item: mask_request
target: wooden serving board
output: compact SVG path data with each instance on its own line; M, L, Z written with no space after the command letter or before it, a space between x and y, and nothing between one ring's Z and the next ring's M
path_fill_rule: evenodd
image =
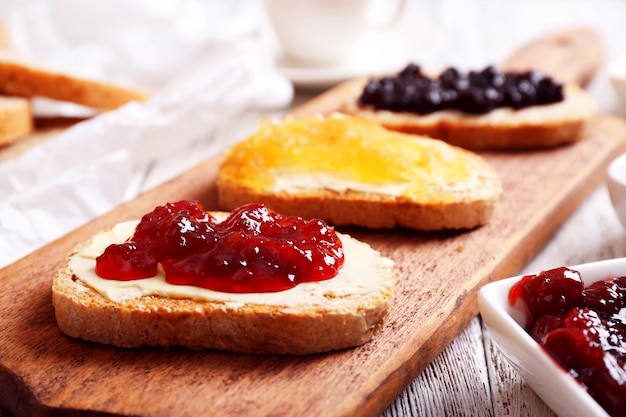
M181 199L200 199L207 209L216 209L216 159L207 160L186 173L95 220L0 271L0 406L18 416L94 416L113 415L154 417L214 415L231 416L307 415L342 416L378 416L403 389L420 373L477 314L476 292L484 283L516 274L543 246L557 228L603 179L608 162L626 148L626 121L602 115L585 140L575 144L546 151L482 154L500 174L504 191L489 225L467 232L425 233L407 230L370 231L354 228L340 229L368 243L396 262L396 285L394 303L387 325L371 342L355 349L300 357L240 355L214 351L151 348L127 350L75 340L63 335L56 326L51 299L51 280L72 247L102 229L120 221L135 218L165 202ZM297 115L333 111L346 93L347 83L327 92L299 109Z

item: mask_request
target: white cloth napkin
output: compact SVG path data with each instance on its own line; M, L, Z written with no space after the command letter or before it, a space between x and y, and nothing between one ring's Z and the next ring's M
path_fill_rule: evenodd
M41 1L27 8L10 8L7 18L14 47L26 57L36 58L53 66L104 79L126 81L154 89L155 95L145 103L132 103L80 123L18 157L0 164L0 267L9 263L115 207L122 202L184 170L242 138L255 127L257 119L289 104L293 96L292 86L275 68L262 14L252 1L234 2L185 0L180 2L122 1L98 2L107 7L94 11L88 9L95 3L70 0ZM40 107L49 113L58 103L39 101ZM226 7L231 3L238 3L239 7Z

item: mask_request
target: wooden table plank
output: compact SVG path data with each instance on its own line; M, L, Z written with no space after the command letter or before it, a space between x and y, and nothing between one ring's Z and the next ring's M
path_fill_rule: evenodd
M524 382L516 371L512 368L503 355L494 344L490 337L488 329L483 326L484 338L484 346L488 360L487 361L488 369L491 379L490 384L492 391L493 412L495 416L528 417L555 417L555 415L542 399L536 395L532 389Z
M470 416L477 417L556 417L551 410L520 377L493 343L480 317L476 317L462 332L398 397L383 413L381 417L433 416L464 417Z

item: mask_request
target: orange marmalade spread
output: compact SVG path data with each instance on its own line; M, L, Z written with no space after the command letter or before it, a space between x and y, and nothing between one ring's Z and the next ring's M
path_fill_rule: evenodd
M453 194L455 184L472 181L474 158L467 158L468 152L455 148L439 140L389 131L375 122L338 114L334 114L326 117L288 118L278 124L265 120L255 134L231 148L220 168L220 175L258 191L272 189L283 178L308 176L311 181L324 175L336 182L345 182L350 185L357 183L363 188L370 186L384 194L406 195L417 200L428 191L430 199L436 193L439 200L456 198Z

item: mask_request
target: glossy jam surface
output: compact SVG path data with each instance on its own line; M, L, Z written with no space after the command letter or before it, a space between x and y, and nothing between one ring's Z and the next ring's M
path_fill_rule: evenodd
M291 288L300 283L330 279L336 275L344 260L342 244L333 228L316 219L308 221L298 217L286 217L271 211L261 204L250 204L242 206L232 212L223 222L219 223L195 201L181 201L157 207L151 212L143 216L132 237L123 243L111 245L96 260L96 274L103 278L119 280L133 280L155 276L160 264L165 273L166 281L172 284L189 285L225 292L240 293L280 291Z
M420 196L434 184L461 182L469 179L474 171L474 161L461 152L453 152L448 145L442 142L389 131L375 122L348 116L336 114L325 117L288 118L276 123L264 122L254 135L232 147L220 168L220 175L256 190L267 190L275 183L276 173L285 170L300 173L310 173L313 177L317 171L332 174L337 180L346 179L374 184L390 182L403 182L411 185L413 194Z
M452 109L472 114L483 114L500 107L508 107L516 109L537 105L556 103L563 100L563 92L562 85L555 82L550 78L537 71L502 73L491 65L480 71L462 72L453 67L448 68L435 78L431 78L423 74L419 66L410 64L395 76L369 80L359 99L360 106L371 106L376 109L421 114L428 114L439 110Z
M604 409L612 416L626 416L626 277L619 277L596 282L585 288L581 275L576 271L562 267L523 277L509 292L509 302L514 305L521 300L526 307L529 319L525 330L565 369L580 382Z

